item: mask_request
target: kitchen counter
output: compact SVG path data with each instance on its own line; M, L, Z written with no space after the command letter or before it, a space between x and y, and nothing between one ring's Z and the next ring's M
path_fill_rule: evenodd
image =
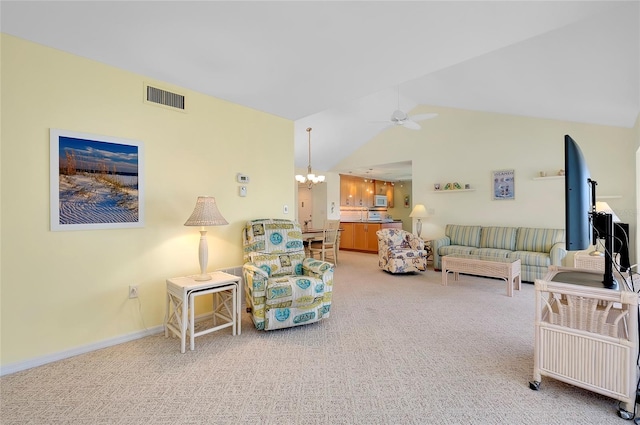
M402 221L400 220L339 220L343 223L369 223L373 224L378 223L402 223Z

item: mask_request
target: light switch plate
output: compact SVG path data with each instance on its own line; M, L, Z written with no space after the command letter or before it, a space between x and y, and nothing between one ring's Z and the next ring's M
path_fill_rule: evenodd
M247 195L247 187L245 186L240 186L239 189L239 195L242 197L246 197Z

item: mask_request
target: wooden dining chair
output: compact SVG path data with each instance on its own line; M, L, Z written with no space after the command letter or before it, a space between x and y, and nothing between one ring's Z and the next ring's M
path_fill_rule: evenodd
M319 258L323 261L329 261L325 259L330 256L336 266L338 262L338 242L340 222L339 220L326 220L323 229L322 239L310 241L309 247L310 257L315 258L315 253L319 254Z

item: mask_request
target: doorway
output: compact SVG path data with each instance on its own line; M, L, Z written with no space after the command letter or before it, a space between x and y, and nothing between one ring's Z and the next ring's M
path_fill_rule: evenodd
M311 190L305 186L298 186L298 220L303 230L307 228L313 228L312 218L313 214L313 194Z

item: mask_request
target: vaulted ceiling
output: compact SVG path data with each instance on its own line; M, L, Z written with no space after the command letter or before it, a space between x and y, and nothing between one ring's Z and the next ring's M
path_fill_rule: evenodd
M387 120L398 105L407 112L419 105L440 106L626 127L633 127L640 110L640 9L638 1L406 1L317 1L284 2L280 1L203 1L71 2L1 1L0 20L2 32L260 110L295 121L295 166L307 167L307 127L313 127L313 170L329 170L385 128L385 124L371 125L371 121Z

